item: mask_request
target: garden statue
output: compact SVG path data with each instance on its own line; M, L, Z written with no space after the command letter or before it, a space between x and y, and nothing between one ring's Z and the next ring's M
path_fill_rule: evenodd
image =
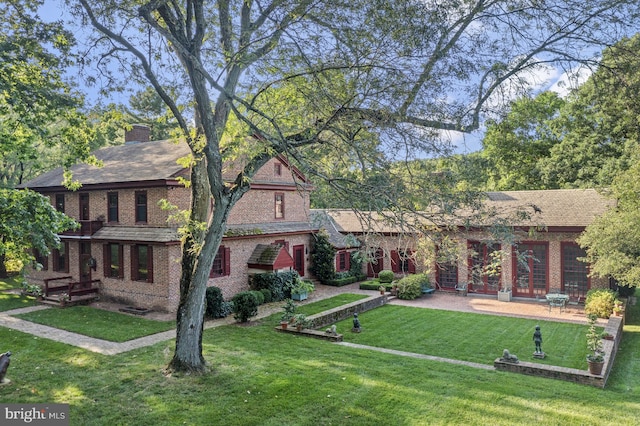
M7 352L0 355L0 384L5 382L5 375L10 363L10 359L11 353L10 351Z
M541 345L542 341L542 337L539 324L535 327L535 331L533 335L533 340L535 344L535 354L539 354L542 353Z
M354 318L353 321L353 325L352 332L354 332L358 333L361 331L361 327L360 322L358 318L358 314L356 313L353 314Z
M332 336L337 336L336 325L333 325L325 330L326 334Z
M500 361L512 363L518 363L519 361L517 356L513 354L510 354L508 350L506 349L503 350L503 355L500 359Z

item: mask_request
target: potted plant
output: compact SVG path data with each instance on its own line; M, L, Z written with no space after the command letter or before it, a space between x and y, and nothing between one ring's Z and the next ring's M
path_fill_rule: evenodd
M382 285L381 284L378 288L378 291L379 289L381 295L384 295L386 290L386 288Z
M601 335L601 338L605 340L613 340L613 335L607 332L603 332Z
M511 286L503 286L498 292L498 299L499 301L510 302L512 299L512 290Z
M307 318L305 314L296 314L294 317L293 324L296 328L298 331L302 331L302 329L307 328L310 326L310 322Z
M298 279L294 285L291 290L292 299L295 300L302 301L307 299L309 293L315 289L314 285L311 281L302 280L298 278Z
M60 303L63 307L70 299L69 294L65 292L63 293L61 293L58 297Z
M613 313L617 316L621 316L624 309L624 307L622 301L618 300L615 300L613 309Z
M595 375L601 375L604 363L603 347L601 339L601 335L597 333L595 324L597 319L597 315L591 314L588 317L588 321L589 327L586 335L587 341L587 348L589 351L587 358L589 373Z
M283 307L283 312L281 316L281 320L280 324L283 329L287 329L288 324L293 321L296 314L296 310L297 308L295 304L292 299L288 299L286 303Z

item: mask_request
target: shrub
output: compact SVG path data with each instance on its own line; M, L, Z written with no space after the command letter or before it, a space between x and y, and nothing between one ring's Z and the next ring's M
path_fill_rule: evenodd
M240 292L235 295L232 300L233 304L234 319L240 322L247 322L250 317L257 315L258 311L258 301L255 296L254 292Z
M349 275L347 276L342 278L338 278L330 280L325 283L327 285L339 287L347 285L356 282L356 277Z
M614 303L616 299L616 294L614 291L607 289L592 289L587 292L585 303L585 314L589 315L592 314L602 318L609 318L613 311Z
M335 272L335 257L336 251L329 241L329 236L327 232L322 230L315 235L315 242L311 257L311 272L323 283L324 283L334 278Z
M264 295L261 291L253 290L251 291L250 291L256 299L256 300L259 306L260 305L264 304Z
M422 283L428 283L428 277L423 274L413 274L405 277L398 281L398 299L409 300L415 299L421 296L422 292Z
M254 275L251 280L251 287L256 290L268 289L271 293L271 301L281 301L291 297L291 289L299 276L296 271L289 271L291 272L268 273Z
M205 309L205 317L214 319L226 317L230 312L224 308L224 302L221 290L217 287L213 286L211 287L207 287L205 295L205 300L206 304Z
M350 274L355 277L359 277L363 275L362 271L364 262L364 257L362 253L358 251L351 251L350 254Z
M270 290L266 288L264 288L259 291L263 294L264 303L271 303L273 300L272 294Z
M378 277L379 281L381 284L390 283L394 280L395 276L394 277L394 272L389 270L384 270L379 272Z
M359 289L364 290L378 290L381 285L385 287L385 291L390 291L392 287L392 284L390 283L381 284L378 280L369 280L367 281L361 282L359 286Z

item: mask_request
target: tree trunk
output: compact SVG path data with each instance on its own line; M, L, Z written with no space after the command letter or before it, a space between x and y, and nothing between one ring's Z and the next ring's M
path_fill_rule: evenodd
M8 275L5 262L6 261L6 257L4 254L0 254L0 278L6 278L9 276Z
M180 285L180 300L176 320L176 346L173 358L167 367L167 371L191 373L201 373L206 371L206 363L202 353L202 336L204 321L204 303L208 274L199 273L207 265L201 265L198 269L198 259L202 260L202 251L197 250L203 239L201 235L196 230L192 229L191 233L186 237L182 247L182 263ZM190 217L190 222L206 222L209 203L209 186L206 181L207 175L202 171L206 167L205 160L201 159L194 164L191 172L192 206Z

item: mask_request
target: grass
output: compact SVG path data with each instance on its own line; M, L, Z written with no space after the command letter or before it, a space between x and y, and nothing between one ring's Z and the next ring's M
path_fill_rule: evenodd
M16 275L8 278L4 278L0 279L0 312L31 306L35 305L35 298L31 297L24 297L19 294L7 293L6 290L20 288L20 277Z
M122 342L149 335L169 330L175 328L175 321L156 321L84 306L75 306L63 309L47 309L21 314L15 316L25 320L105 340L116 342Z
M0 327L0 351L12 350L13 354L7 376L13 381L9 386L0 386L0 403L70 403L71 424L94 425L206 425L212 423L230 425L377 425L388 424L417 425L430 424L500 425L557 424L570 425L635 424L640 415L639 360L634 350L640 345L640 316L637 305L629 308L622 346L606 390L566 382L402 357L345 347L314 339L273 332L278 316L274 315L250 327L223 326L206 330L203 337L203 352L212 369L204 376L162 376L161 371L171 358L174 343L169 341L115 356L103 356L70 346ZM373 316L360 315L364 331L360 337L373 332ZM551 333L542 322L543 348L549 353ZM405 326L391 332L420 343ZM408 319L414 316L410 308L398 311ZM464 332L457 339L468 340ZM312 303L305 308L316 310Z
M508 349L510 353L518 355L520 359L571 368L584 368L586 354L585 337L586 329L584 325L479 314L387 305L358 315L364 332L357 334L351 333L352 320L346 320L337 324L337 331L344 334L345 340L355 343L492 365L494 360L502 355L503 349ZM540 325L543 336L543 350L548 354L544 360L532 360L534 350L533 335L536 325Z

